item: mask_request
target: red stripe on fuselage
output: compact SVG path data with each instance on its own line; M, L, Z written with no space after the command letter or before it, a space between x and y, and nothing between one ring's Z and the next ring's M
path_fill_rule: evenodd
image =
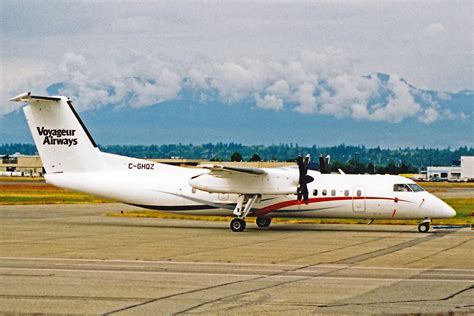
M273 211L287 207L298 205L305 204L304 201L300 201L296 200L292 200L276 203L257 210L251 213L254 216L264 216ZM309 199L308 204L323 202L341 201L350 200L360 200L364 199L373 200L394 200L394 198L380 197L325 197L323 198L313 198ZM398 200L401 201L408 202L407 200Z

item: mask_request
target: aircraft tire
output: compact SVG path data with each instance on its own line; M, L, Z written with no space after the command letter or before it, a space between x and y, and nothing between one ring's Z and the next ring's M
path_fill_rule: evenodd
M427 222L425 222L418 225L418 231L421 233L426 233L428 232L430 228L430 224Z
M272 219L269 217L257 217L256 219L256 223L259 228L266 228L270 226Z
M231 230L234 232L240 232L244 231L246 227L246 223L245 220L239 218L235 218L231 221L230 226Z

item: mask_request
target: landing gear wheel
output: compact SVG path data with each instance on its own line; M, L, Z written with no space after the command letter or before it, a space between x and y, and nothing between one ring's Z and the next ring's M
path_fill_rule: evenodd
M257 217L256 219L256 223L258 227L263 228L269 227L271 223L272 219L269 217Z
M246 224L245 220L239 218L235 218L231 221L230 226L231 230L234 232L241 232L245 230Z
M427 233L429 231L430 227L430 223L429 222L425 222L418 225L418 231L421 233Z

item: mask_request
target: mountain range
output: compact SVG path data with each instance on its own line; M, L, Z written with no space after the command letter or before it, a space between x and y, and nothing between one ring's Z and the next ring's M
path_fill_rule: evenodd
M439 119L429 123L422 123L414 117L404 119L400 122L392 122L358 119L351 117L339 117L322 114L302 113L288 107L278 111L265 109L257 106L254 97L248 97L236 103L229 103L219 99L217 91L205 91L208 97L203 100L196 89L185 85L176 98L150 106L137 108L125 105L109 104L79 113L97 143L104 145L117 144L158 144L189 143L198 144L222 142L226 143L265 144L296 143L305 146L330 146L341 144L361 145L386 148L427 146L439 148L467 146L474 146L474 129L472 116L474 107L474 91L468 90L452 93L419 89L407 83L416 102L422 106L435 106L441 115ZM0 117L0 143L32 143L23 113L19 110ZM383 104L391 94L391 90L380 90L375 99L371 98L370 102ZM50 95L60 94L64 83L57 83L47 88ZM378 73L378 79L383 83L390 79L389 75Z

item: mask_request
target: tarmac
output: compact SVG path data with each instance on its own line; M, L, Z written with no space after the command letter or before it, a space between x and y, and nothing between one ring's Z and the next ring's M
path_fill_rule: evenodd
M244 233L232 233L227 222L216 222L146 218L109 217L104 213L135 209L121 204L73 204L65 205L0 206L0 313L134 314L332 314L365 314L474 313L474 232L469 228L434 230L426 234L418 233L416 225L348 225L274 224L268 229L258 229L250 220Z

